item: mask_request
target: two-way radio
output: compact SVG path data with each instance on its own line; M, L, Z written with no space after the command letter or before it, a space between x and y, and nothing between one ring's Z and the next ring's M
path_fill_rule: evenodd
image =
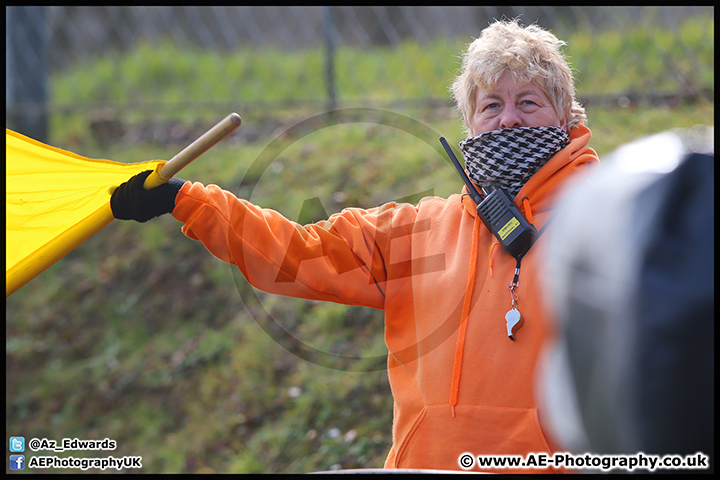
M469 193L477 205L477 213L490 232L496 237L499 242L513 257L518 258L525 254L532 244L537 232L535 228L522 214L508 193L499 186L493 185L482 187L484 197L480 195L460 164L444 137L440 137L440 141L467 187Z

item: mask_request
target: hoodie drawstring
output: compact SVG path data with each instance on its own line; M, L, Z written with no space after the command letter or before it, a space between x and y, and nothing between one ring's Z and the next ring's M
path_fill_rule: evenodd
M488 266L489 270L490 278L493 278L493 271L492 267L493 263L493 252L495 247L500 244L498 241L494 241L496 242L493 242L489 249L489 253Z
M473 227L472 242L467 280L461 316L461 320L458 334L453 367L451 393L450 401L452 416L455 417L455 406L458 400L459 382L462 366L464 348L467 326L477 271L478 246L480 230L483 221L476 215Z
M526 218L529 223L533 224L533 214L531 206L529 200L527 196L523 197L522 202L524 213Z
M453 365L451 392L450 398L451 414L455 418L455 407L458 401L459 389L459 384L462 368L465 340L474 287L476 280L480 229L483 223L479 216L475 216L473 228L469 267L457 340ZM521 255L516 258L517 262L514 279L510 286L517 286L520 264L520 260L534 242L545 230L550 223L551 218L545 224L538 233L533 241ZM533 224L533 212L528 197L523 197L522 205L526 219ZM492 266L494 249L500 243L496 241L491 244L489 251L488 267L491 279L493 276ZM511 288L511 294L514 293Z

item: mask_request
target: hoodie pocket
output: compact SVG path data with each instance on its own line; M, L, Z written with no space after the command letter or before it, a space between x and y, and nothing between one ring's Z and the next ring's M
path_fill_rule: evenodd
M551 452L538 421L536 409L469 405L456 405L455 410L455 417L452 417L450 406L446 404L425 406L398 447L394 467L399 468L410 468L460 470L458 460L463 453L470 453L477 459L477 455L519 455L524 457L529 453ZM535 473L551 473L557 470L549 468L478 468L477 461L472 469L478 471L508 473L530 472Z

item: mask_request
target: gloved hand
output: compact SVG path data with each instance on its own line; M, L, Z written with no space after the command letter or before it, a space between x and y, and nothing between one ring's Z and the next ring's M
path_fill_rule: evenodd
M166 213L171 213L175 205L175 198L186 181L172 177L168 182L150 190L146 190L143 186L145 180L153 171L147 170L136 175L116 188L111 197L110 203L113 216L117 219L143 222Z

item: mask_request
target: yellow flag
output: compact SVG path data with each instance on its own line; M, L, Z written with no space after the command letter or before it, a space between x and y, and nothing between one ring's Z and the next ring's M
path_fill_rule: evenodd
M165 161L156 161L126 164L105 160L90 159L39 142L6 128L6 297L15 291L113 220L110 204L110 197L113 189L134 175L145 170L154 170Z

